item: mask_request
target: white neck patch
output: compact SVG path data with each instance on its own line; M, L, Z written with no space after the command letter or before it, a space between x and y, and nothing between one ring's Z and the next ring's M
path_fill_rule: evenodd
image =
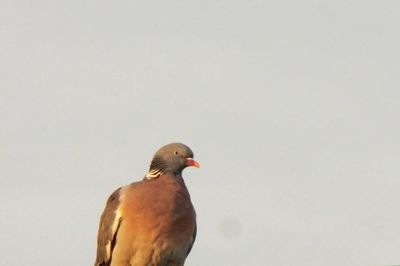
M150 171L145 175L145 179L149 179L148 180L157 178L163 174L163 172L159 169L154 169Z

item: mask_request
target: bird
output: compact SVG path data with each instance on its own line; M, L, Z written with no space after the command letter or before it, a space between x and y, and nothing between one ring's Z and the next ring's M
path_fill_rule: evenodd
M142 180L119 188L111 194L106 203L105 208L100 218L97 240L97 254L94 266L182 266L190 252L194 243L197 231L196 214L188 190L182 177L182 171L187 167L200 167L199 163L193 159L194 155L189 147L181 143L170 143L157 150L152 159L147 173Z

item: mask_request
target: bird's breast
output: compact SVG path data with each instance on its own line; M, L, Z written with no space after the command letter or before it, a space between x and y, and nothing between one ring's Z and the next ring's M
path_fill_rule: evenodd
M196 215L186 188L184 184L164 182L164 184L150 183L154 181L149 181L149 185L143 187L140 191L136 188L132 193L125 191L125 194L131 196L122 198L122 207L126 216L122 218L121 233L130 232L129 235L134 236L130 241L132 250L137 250L134 260L146 257L152 261L163 261L171 258L175 258L184 260L192 240L195 227L195 223Z

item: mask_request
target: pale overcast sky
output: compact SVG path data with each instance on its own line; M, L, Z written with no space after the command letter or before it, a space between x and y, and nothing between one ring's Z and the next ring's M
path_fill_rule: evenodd
M400 80L400 1L144 1L13 1L1 0L0 5L0 214L0 265L12 266L29 265L53 266L90 265L94 262L98 221L108 195L120 186L141 179L147 170L152 155L161 146L173 141L183 142L191 147L203 168L185 170L184 176L198 214L198 238L187 261L187 266L245 266L249 265L300 266L368 266L400 264Z

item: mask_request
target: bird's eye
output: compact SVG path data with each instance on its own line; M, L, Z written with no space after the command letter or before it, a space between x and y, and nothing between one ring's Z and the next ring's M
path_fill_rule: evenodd
M175 151L174 154L177 155L178 155L178 151Z

